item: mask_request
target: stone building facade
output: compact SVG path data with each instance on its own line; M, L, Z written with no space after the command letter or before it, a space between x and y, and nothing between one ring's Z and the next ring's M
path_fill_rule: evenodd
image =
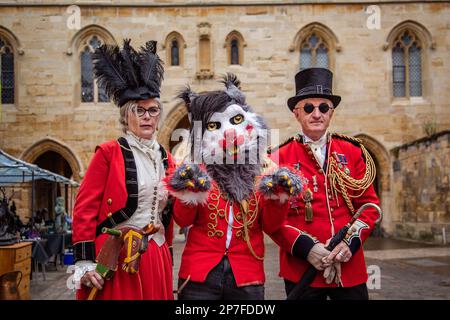
M89 163L96 145L119 136L118 110L104 99L101 89L84 74L89 71L88 55L100 43L121 43L123 38L132 38L132 45L139 46L149 39L158 40L158 52L165 62L166 70L162 91L164 111L158 134L160 142L168 148L176 145L170 138L175 129L187 126L187 115L182 105L174 97L183 84L190 83L196 92L219 88L217 79L227 72L235 72L240 79L249 104L266 118L271 128L279 129L278 140L282 140L297 132L299 127L286 106L286 99L294 94L294 75L301 68L312 66L326 66L334 72L334 92L344 98L334 116L331 130L362 138L375 159L378 171L376 186L386 215L382 226L389 234L396 234L404 212L398 205L403 202L394 176L393 165L395 158L391 150L425 135L425 128L433 127L435 132L450 129L450 84L447 77L450 72L450 8L449 1L414 1L322 0L318 1L230 0L226 1L134 0L75 1L67 1L1 0L0 5L0 52L2 59L2 96L0 130L0 148L28 162L37 163L80 182ZM29 205L29 193L25 191L17 195L23 208ZM48 202L42 193L40 203Z
M397 200L395 213L397 216L392 218L395 223L394 233L399 237L410 238L428 242L445 243L450 243L450 131L443 131L422 139L416 140L395 148L392 153L394 161L393 165L394 177L393 194Z

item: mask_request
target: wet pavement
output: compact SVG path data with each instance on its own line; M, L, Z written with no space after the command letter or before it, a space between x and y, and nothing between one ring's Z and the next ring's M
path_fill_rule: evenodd
M386 250L403 249L426 248L434 248L439 247L438 245L423 243L415 241L410 241L402 240L387 238L373 237L369 237L364 244L364 248L367 252L367 250ZM450 247L446 248L450 249Z
M366 263L369 271L369 279L368 283L370 299L380 300L413 299L441 299L450 300L450 247L445 247L390 239L376 238L369 238L365 244ZM39 272L34 274L30 287L31 300L67 300L74 299L74 292L67 288L66 282L70 275L67 271L67 267L58 266L57 271L53 269L47 270L45 282ZM269 239L266 244L266 254L265 265L266 275L265 298L273 300L285 300L284 283L278 276L278 248ZM178 234L174 242L174 285L176 284L179 265L184 244L184 237Z

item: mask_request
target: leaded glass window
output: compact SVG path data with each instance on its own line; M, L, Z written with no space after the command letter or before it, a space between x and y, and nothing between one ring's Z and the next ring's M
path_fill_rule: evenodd
M328 68L329 65L328 60L328 50L326 46L322 43L317 49L316 64L317 67L326 68Z
M179 48L179 44L177 39L173 39L171 43L171 65L174 66L178 66L180 65Z
M80 54L81 78L81 102L108 102L109 100L105 92L104 88L97 85L97 82L94 77L93 71L92 54L97 48L103 44L102 40L95 35L93 35L84 42L84 46Z
M90 49L86 46L81 55L81 102L94 102L94 88L93 69Z
M1 84L0 88L1 90L1 104L14 104L14 54L11 45L4 39L0 37L0 65L1 78L0 76Z
M392 49L393 72L393 93L395 97L402 97L406 95L405 85L406 77L405 73L404 54L404 49L398 44Z
M232 65L236 65L240 64L239 61L239 43L237 39L233 39L231 42L231 61L230 61Z
M421 59L421 48L415 42L409 49L409 80L410 96L422 96L422 82Z

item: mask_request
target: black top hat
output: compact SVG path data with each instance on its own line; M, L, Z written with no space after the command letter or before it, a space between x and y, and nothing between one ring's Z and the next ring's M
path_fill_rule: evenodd
M332 79L333 75L330 70L323 68L308 68L297 73L295 77L296 91L296 95L288 99L287 103L290 110L293 111L297 103L301 100L309 98L325 98L331 100L334 106L337 107L342 97L332 94Z

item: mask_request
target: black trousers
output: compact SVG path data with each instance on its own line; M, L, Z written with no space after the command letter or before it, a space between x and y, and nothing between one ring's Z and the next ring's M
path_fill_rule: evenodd
M328 297L332 300L369 300L367 285L364 283L353 287L349 287L341 288L343 287L329 288L316 288L310 287L306 288L304 293L299 300L327 300ZM295 283L284 279L285 283L285 289L287 296L295 286Z
M178 296L178 300L264 300L264 285L251 285L239 287L237 285L227 256L225 256L209 273L204 283L189 281L179 294ZM178 282L178 287L180 287L186 280L180 278Z

